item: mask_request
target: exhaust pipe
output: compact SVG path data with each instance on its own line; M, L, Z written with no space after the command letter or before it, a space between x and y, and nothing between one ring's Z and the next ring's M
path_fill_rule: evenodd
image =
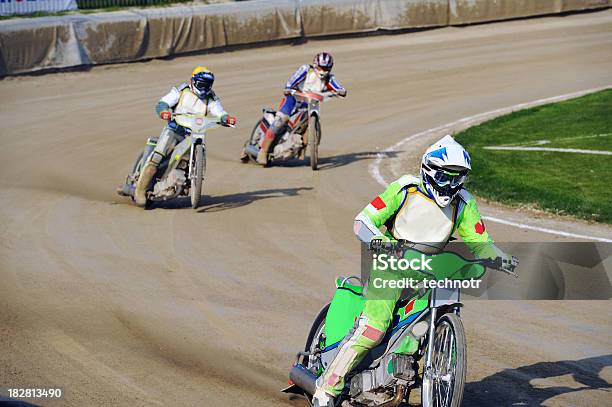
M395 387L395 396L390 400L378 406L381 407L396 407L400 405L400 404L403 400L406 394L406 386L402 384L400 384Z
M290 380L297 386L305 391L311 395L315 394L315 384L318 377L313 373L300 364L296 364L291 370L289 374Z
M257 157L257 156L259 152L259 148L256 146L251 144L247 144L245 148L245 149L247 153L248 154L253 157Z

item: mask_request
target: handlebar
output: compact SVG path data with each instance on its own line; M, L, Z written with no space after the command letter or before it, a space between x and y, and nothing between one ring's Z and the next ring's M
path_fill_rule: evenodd
M339 95L335 92L323 92L321 93L312 91L304 92L299 91L292 88L289 92L291 95L301 97L310 100L324 101L327 98L337 97Z
M198 119L202 120L202 123L197 123L200 125L204 123L218 125L225 127L235 128L237 126L234 124L230 124L222 121L218 118L212 119L208 117L204 114L184 113L178 113L172 112L171 116L173 120L178 117L182 117L194 119Z
M499 256L494 259L480 259L475 261L479 263L485 266L485 267L499 271L517 278L519 277L515 270L517 266L514 262L505 266L504 262L502 257Z
M505 264L504 260L500 255L494 259L489 258L472 260L469 262L480 264L487 268L502 272L517 278L519 277L515 270L518 265L518 258L512 257L510 264ZM375 251L385 250L402 251L413 248L417 245L430 246L423 243L416 243L403 239L399 239L395 241L386 241L379 239L372 239L369 244L370 250Z

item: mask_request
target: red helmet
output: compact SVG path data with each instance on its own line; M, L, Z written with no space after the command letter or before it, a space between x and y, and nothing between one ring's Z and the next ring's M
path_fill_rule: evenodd
M332 70L334 62L331 54L326 52L322 52L315 55L313 62L313 66L315 70L321 79L327 78Z

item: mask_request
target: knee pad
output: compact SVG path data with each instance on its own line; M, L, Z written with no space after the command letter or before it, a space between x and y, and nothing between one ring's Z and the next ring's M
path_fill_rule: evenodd
M275 118L270 127L275 134L279 134L289 118L289 116L288 116L283 113L279 112L275 115Z
M370 349L376 346L381 342L385 335L385 331L380 330L371 325L368 320L366 316L362 315L358 320L355 326L352 331L352 335L350 335L354 337L355 342L365 348Z
M372 341L372 347L376 346L377 345L381 342L385 335L385 332L382 331L377 329L370 325L366 325L364 330L361 333L361 337L366 338L371 341Z
M163 161L164 157L163 155L156 151L155 151L151 154L150 158L150 162L151 162L157 166Z

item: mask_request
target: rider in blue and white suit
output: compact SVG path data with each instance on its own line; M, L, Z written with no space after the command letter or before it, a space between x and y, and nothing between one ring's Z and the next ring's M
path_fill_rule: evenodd
M257 157L257 162L262 165L266 165L270 147L275 139L280 135L289 118L300 105L305 102L298 97L291 95L292 90L303 92L313 91L314 92L323 92L328 91L335 92L340 96L345 97L347 93L346 89L340 84L331 72L334 63L332 55L326 52L322 52L315 55L312 65L307 64L300 66L285 84L284 97L276 114L274 122L266 132L264 141Z

